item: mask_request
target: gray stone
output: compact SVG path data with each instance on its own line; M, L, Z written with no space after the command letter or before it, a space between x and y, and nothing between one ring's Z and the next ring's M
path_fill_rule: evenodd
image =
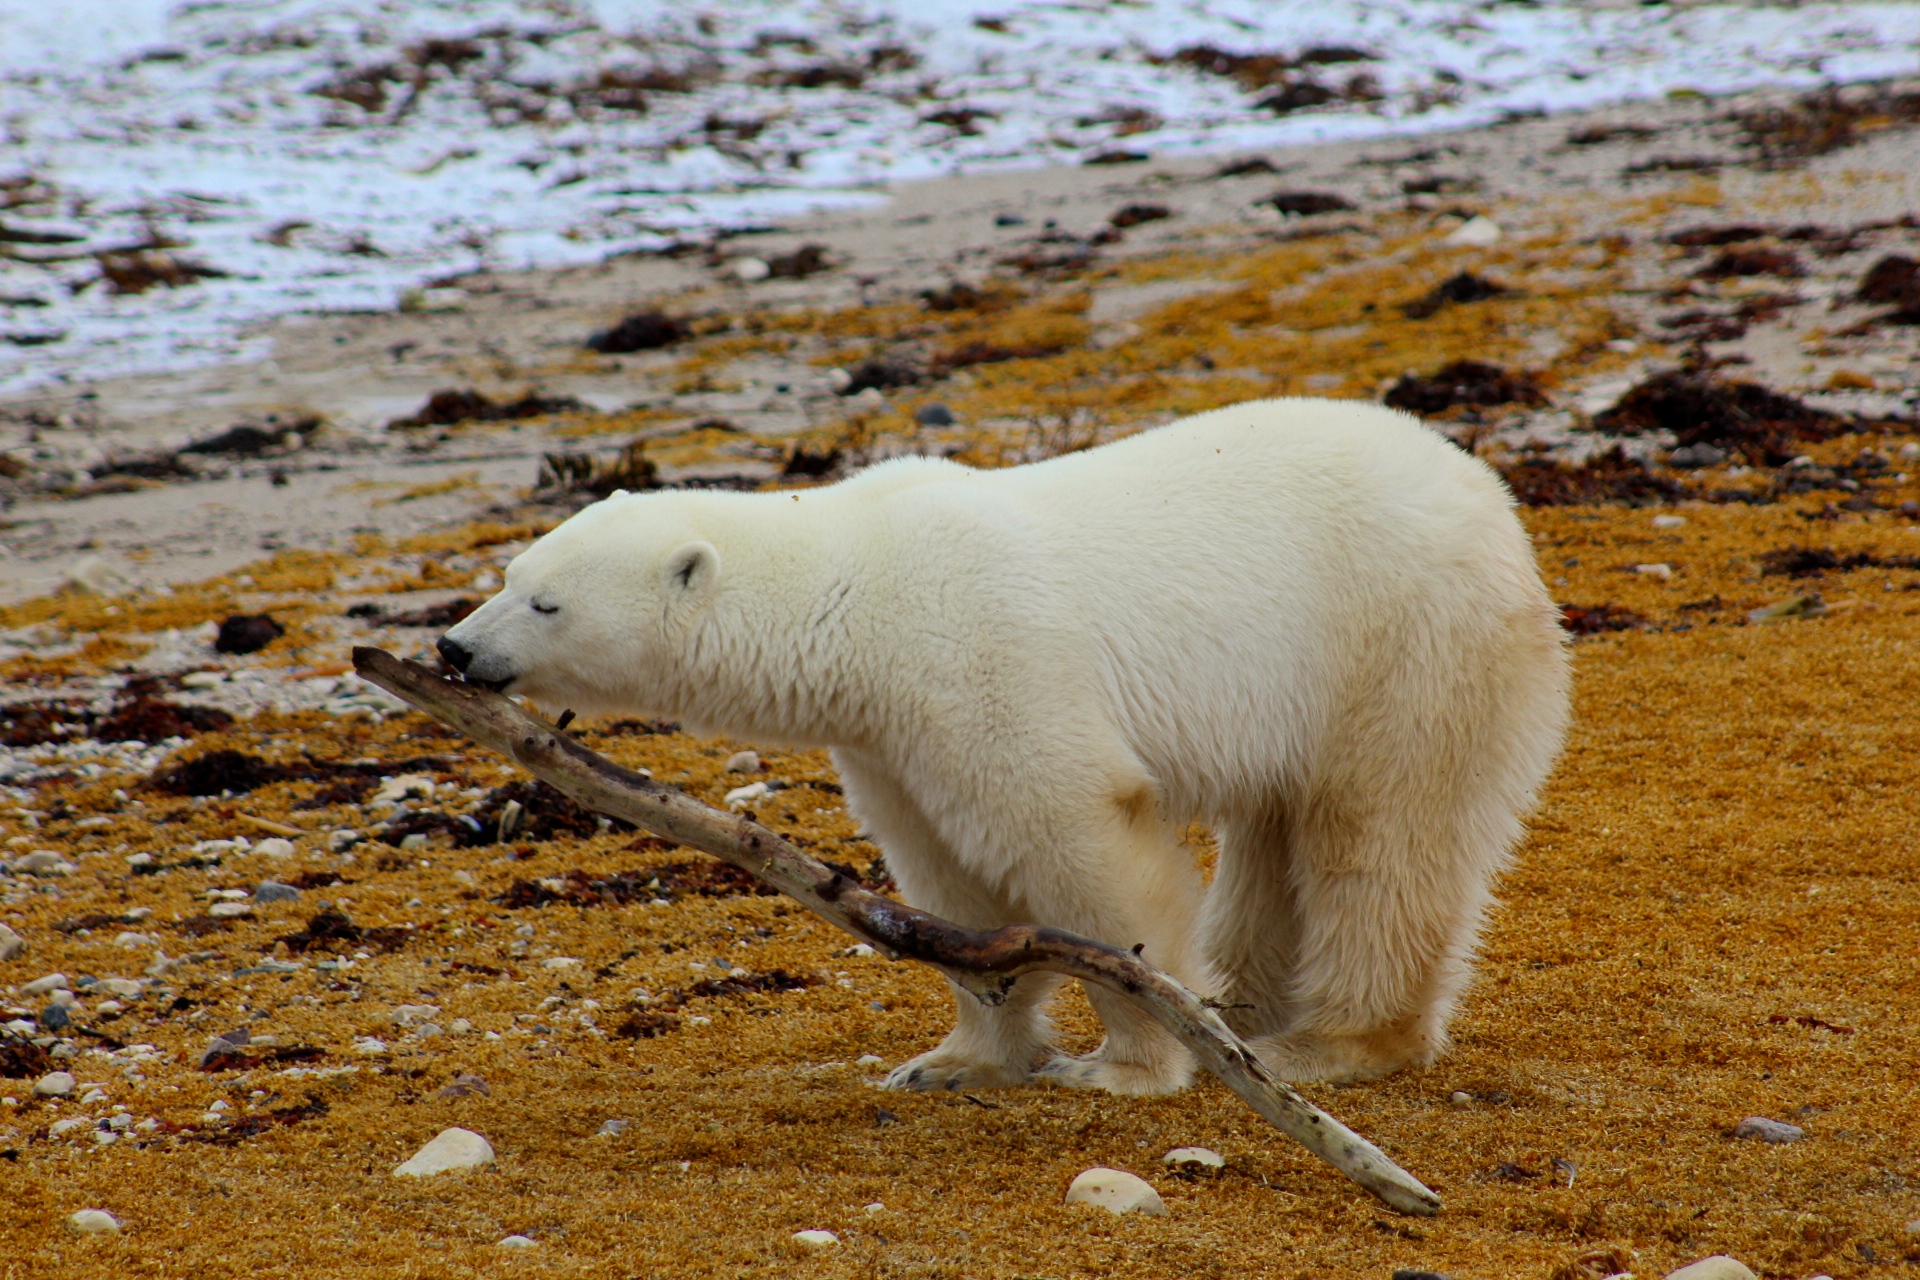
M47 1006L38 1016L39 1026L46 1031L61 1031L72 1025L72 1017L67 1006L58 1003Z
M1733 1137L1740 1139L1756 1139L1765 1143L1780 1144L1796 1142L1806 1138L1805 1130L1798 1126L1761 1117L1748 1117L1740 1122L1733 1131Z
M1719 465L1726 460L1727 454L1725 450L1708 443L1698 443L1671 451L1667 460L1669 466L1686 469L1697 469Z
M1756 1280L1755 1273L1741 1262L1726 1255L1714 1255L1668 1273L1666 1280Z
M258 885L253 892L253 899L256 903L265 904L294 901L299 901L302 892L293 886L273 881L265 881Z
M25 940L9 926L0 923L0 962L11 960L22 954L26 948Z
M56 876L70 874L78 868L63 858L57 851L44 849L34 851L13 861L11 868L15 873L39 876Z
M63 972L52 972L21 986L20 994L29 999L48 994L57 989L67 987L70 981Z
M626 1130L632 1122L626 1119L607 1119L600 1127L595 1135L600 1137L617 1136Z
M941 427L953 425L957 420L949 407L939 402L930 402L920 407L915 414L917 422L922 426Z
M49 1073L37 1081L33 1088L34 1095L44 1097L64 1097L72 1094L76 1086L76 1080L72 1073L64 1071Z
M406 1161L393 1170L393 1176L425 1177L445 1172L482 1167L494 1161L494 1151L484 1137L465 1128L452 1127L444 1130Z

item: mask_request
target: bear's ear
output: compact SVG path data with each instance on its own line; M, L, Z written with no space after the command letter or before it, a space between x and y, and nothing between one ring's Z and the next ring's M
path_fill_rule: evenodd
M666 560L663 573L666 586L670 593L697 593L708 587L718 576L720 569L720 558L716 548L703 540L685 544L673 552Z

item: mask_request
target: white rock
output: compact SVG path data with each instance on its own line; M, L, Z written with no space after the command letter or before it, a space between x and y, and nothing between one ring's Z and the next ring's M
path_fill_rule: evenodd
M250 914L252 910L252 905L244 902L224 901L212 904L208 909L208 915L215 918L232 918L244 916Z
M9 926L0 923L0 962L11 960L22 954L26 946L25 940Z
M1222 1169L1225 1163L1223 1156L1212 1150L1202 1147L1184 1147L1169 1151L1163 1158L1163 1163L1173 1168L1202 1167L1209 1169Z
M85 1117L71 1117L54 1122L49 1126L48 1133L50 1137L60 1137L74 1130L84 1128L90 1125L92 1121Z
M558 970L576 967L580 964L580 960L574 957L556 956L545 958L542 962L542 967L551 970Z
M1756 1116L1744 1119L1734 1128L1732 1136L1739 1139L1754 1139L1773 1144L1783 1144L1796 1142L1805 1138L1805 1132L1800 1126Z
M740 808L773 792L765 781L751 783L727 792L723 800L729 808Z
M36 1095L44 1097L62 1097L70 1095L76 1087L76 1080L71 1072L59 1071L48 1074L35 1083L33 1091Z
M1675 514L1660 514L1653 517L1651 522L1653 527L1661 529L1671 529L1685 526L1687 522L1686 517Z
M452 1020L448 1028L451 1034L462 1035L470 1033L473 1029L473 1024L467 1019L461 1018Z
M608 1137L617 1136L626 1130L632 1122L626 1119L607 1119L598 1129L595 1136L600 1137Z
M393 1176L423 1177L449 1171L481 1167L494 1161L494 1151L484 1137L467 1129L455 1127L444 1130L408 1160L394 1169Z
M93 1088L81 1098L82 1105L91 1106L107 1102L109 1098L106 1093L98 1088Z
M430 798L434 795L435 785L431 775L416 773L396 776L385 780L367 801L367 805L390 804L412 797Z
M357 1054L368 1056L384 1054L388 1051L387 1045L380 1039L373 1037L364 1037L355 1041L352 1047Z
M1670 580L1673 576L1674 571L1671 565L1666 563L1647 563L1633 565L1633 572L1641 575L1653 577L1662 581Z
M515 1234L507 1236L497 1242L496 1247L514 1249L536 1248L538 1242L524 1235Z
M125 572L97 556L88 556L77 562L67 570L64 586L67 590L84 594L115 595L132 590L135 584L132 578Z
M1157 1191L1142 1179L1128 1172L1096 1166L1080 1174L1072 1181L1065 1198L1065 1203L1098 1206L1116 1214L1139 1212L1149 1215L1165 1215L1166 1209Z
M883 1067L886 1060L875 1054L864 1054L855 1060L855 1067Z
M226 682L226 674L221 671L197 671L185 674L180 679L181 687L189 689L203 689L212 688Z
M1456 1108L1470 1108L1474 1102L1472 1094L1465 1091L1454 1091L1449 1096L1449 1103Z
M820 1230L803 1230L794 1233L792 1238L798 1243L812 1247L826 1247L837 1246L840 1242L836 1234L830 1231Z
M751 750L742 750L729 757L724 767L728 773L758 773L761 768L761 763L756 751Z
M1726 1255L1714 1255L1690 1264L1667 1274L1666 1280L1756 1280L1755 1273L1741 1262Z
M67 1228L75 1234L88 1235L120 1232L121 1223L109 1212L96 1209L85 1209L74 1212L66 1220Z
M101 980L95 984L94 990L125 998L135 998L142 994L146 985L138 980L114 977Z
M878 1215L885 1212L885 1205L881 1202L874 1202L864 1206L864 1212L869 1215Z
M765 260L755 257L743 257L733 262L732 273L741 282L750 283L767 279L771 272L770 266Z
M34 851L14 861L10 867L15 873L42 876L56 876L70 874L78 868L63 858L57 851L43 849Z
M284 858L294 854L295 846L291 840L281 837L270 837L261 841L252 848L255 853L272 858Z
M405 1004L396 1007L391 1011L390 1018L397 1025L405 1027L432 1017L440 1013L440 1006L428 1004Z
M1920 443L1910 441L1901 445L1898 451L1899 457L1906 461L1920 460Z
M1497 223L1483 215L1477 215L1457 228L1444 239L1447 245L1471 247L1485 247L1496 243L1503 237L1504 231Z
M124 931L115 936L114 943L117 947L129 949L137 949L154 944L157 940L150 935L133 931Z
M95 1143L101 1146L111 1145L119 1140L120 1134L106 1130L95 1130L92 1136Z

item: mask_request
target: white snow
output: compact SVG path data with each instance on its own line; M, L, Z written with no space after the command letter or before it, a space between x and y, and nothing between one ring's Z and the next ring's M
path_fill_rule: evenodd
M1584 7L1429 0L1142 0L1126 5L963 0L732 0L699 7L677 0L115 0L110 4L0 0L0 335L0 390L268 353L249 324L287 311L391 309L402 290L482 265L562 265L879 198L882 183L985 168L1071 162L1115 146L1161 154L1367 137L1474 124L1517 110L1584 108L1689 89L1715 95L1768 84L1808 86L1912 73L1920 47L1920 3ZM1375 59L1303 69L1334 89L1365 73L1383 96L1276 116L1235 80L1157 59L1191 46L1294 55L1315 46L1357 46ZM115 297L94 254L160 239L176 257L226 274ZM649 87L648 72L687 73L686 92ZM779 82L809 68L828 68L825 85ZM928 118L965 109L980 113L957 125ZM19 231L76 239L21 242Z

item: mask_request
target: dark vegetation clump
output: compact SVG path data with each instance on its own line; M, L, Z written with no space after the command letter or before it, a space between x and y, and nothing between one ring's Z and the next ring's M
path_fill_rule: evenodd
M1572 146L1593 146L1619 141L1644 141L1658 135L1658 129L1633 125L1603 125L1584 128L1569 134L1566 140Z
M1266 158L1256 156L1229 162L1215 170L1213 177L1220 178L1278 174L1281 169Z
M1149 203L1132 203L1117 209L1108 219L1110 225L1116 228L1124 229L1150 222L1173 217L1172 211L1166 205Z
M264 760L258 756L230 749L219 749L172 766L156 774L151 784L157 790L172 795L198 797L246 794L264 786L298 776L294 770Z
M1768 237L1776 233L1772 227L1749 224L1729 224L1693 227L1664 236L1666 243L1688 249L1715 248Z
M817 452L797 445L785 460L781 473L782 478L823 478L833 473L841 464L844 458L842 450L833 448Z
M1849 147L1882 130L1920 122L1920 92L1897 92L1883 85L1861 91L1830 87L1805 96L1790 104L1741 112L1734 117L1744 136L1744 143L1757 152L1765 167L1787 167Z
M319 417L305 416L281 425L270 415L265 424L239 423L213 436L189 444L181 449L180 453L253 457L284 447L289 434L302 438L310 436L323 424Z
M1695 273L1696 278L1708 280L1751 277L1764 275L1785 278L1800 278L1807 272L1796 255L1785 249L1761 247L1724 249Z
M1632 610L1608 603L1591 606L1564 604L1560 606L1562 623L1566 630L1577 636L1644 628L1650 624L1647 618Z
M1659 374L1629 389L1616 404L1593 418L1594 429L1608 435L1631 436L1659 429L1675 433L1679 448L1704 443L1742 454L1750 464L1780 466L1799 454L1801 442L1826 440L1850 430L1849 420L1750 382L1719 379L1709 370L1688 367Z
M1407 373L1386 394L1384 401L1389 406L1424 415L1437 415L1459 406L1478 408L1510 404L1536 406L1546 404L1546 398L1533 378L1525 373L1510 373L1493 364L1470 360L1461 360L1447 364L1428 377Z
M1350 201L1335 193L1308 191L1279 191L1254 203L1272 205L1281 215L1308 216L1326 213L1352 211L1357 207Z
M1497 466L1520 503L1530 506L1560 506L1611 503L1639 506L1675 501L1693 496L1688 486L1659 475L1643 462L1628 456L1617 446L1575 465L1534 457Z
M1512 291L1497 282L1463 271L1447 279L1419 298L1402 305L1402 312L1410 319L1427 319L1449 306L1473 303L1509 295Z
M834 265L824 245L808 243L789 253L767 259L770 279L802 279L831 269Z
M216 652L227 654L247 654L259 651L285 633L285 628L268 614L253 615L232 615L221 621L213 646Z
M29 747L61 742L84 736L94 717L86 704L63 701L41 700L13 703L0 708L0 743L8 747Z
M658 467L645 453L645 441L636 440L628 444L613 460L601 460L590 454L561 452L544 454L535 484L536 493L548 496L583 495L601 499L621 490L642 491L659 487Z
M458 623L478 608L481 602L469 597L460 597L414 610L390 613L377 604L369 602L353 605L344 612L346 617L379 625L445 629Z
M491 843L499 826L500 813L509 801L518 802L524 814L516 838L525 841L542 842L560 838L584 839L599 834L599 815L581 806L547 783L537 780L512 782L491 790L473 815L483 829L479 835L462 841L456 832L456 842L471 845ZM610 819L613 830L623 832L635 830L631 824L618 819Z
M1920 556L1897 555L1883 558L1870 551L1860 551L1842 554L1829 549L1798 546L1789 546L1764 553L1760 558L1763 575L1799 578L1815 577L1828 572L1841 572L1867 568L1920 569Z
M27 1038L16 1036L12 1031L0 1032L0 1079L37 1079L53 1070L52 1059L46 1050Z
M884 391L917 384L927 376L926 370L911 360L901 355L888 355L870 358L848 370L850 381L838 392L843 396L852 396L870 388Z
M120 703L95 724L91 737L103 742L139 741L151 745L175 738L189 738L198 733L222 730L231 726L234 717L217 708L178 704L148 696L134 698Z
M584 344L590 349L605 354L624 354L667 347L683 341L692 334L686 322L657 310L649 310L628 315L610 329L593 334Z
M172 244L101 251L94 255L100 274L98 278L106 283L111 294L118 296L142 294L155 287L177 288L188 286L202 279L227 277L228 273L197 261L181 257L171 252Z
M1894 309L1877 317L1869 323L1891 323L1907 325L1920 325L1920 263L1904 255L1894 254L1880 258L1863 276L1854 296L1857 301L1890 306Z
M324 904L300 931L277 937L275 941L286 945L290 953L300 954L316 950L350 950L357 947L368 947L384 952L398 951L411 938L413 930L400 926L365 928L357 925L338 907Z
M448 389L434 392L414 415L389 421L388 429L409 429L476 421L518 420L550 414L586 410L588 406L573 396L545 396L530 392L513 401L497 402L472 389Z

